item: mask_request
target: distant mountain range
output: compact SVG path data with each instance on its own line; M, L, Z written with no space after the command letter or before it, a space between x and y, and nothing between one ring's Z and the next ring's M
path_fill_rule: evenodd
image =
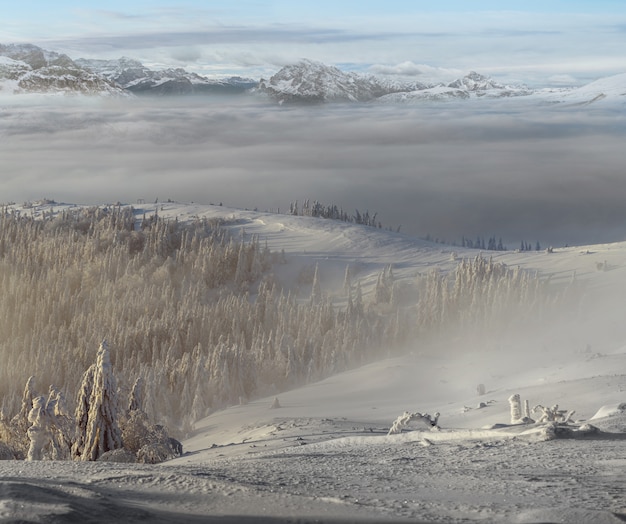
M451 98L464 99L473 97L488 96L496 97L528 95L531 91L526 86L505 86L475 72L448 84L429 84L418 82L407 82L395 81L370 75L343 72L337 68L308 60L303 60L294 65L286 66L268 80L260 80L258 90L281 102L350 102L369 102L375 100L386 102L402 102L421 99L439 100Z
M605 101L626 104L626 74L607 77L578 88L554 88L532 89L524 85L505 85L474 71L449 83L431 83L412 81L402 81L371 75L343 71L335 67L306 59L284 67L268 79L255 80L236 76L215 80L177 67L156 71L131 58L122 58L114 60L72 59L66 55L48 51L30 44L0 45L0 94L47 93L103 95L107 96L158 95L256 94L278 103L320 103L337 102L386 103L395 104L402 103L417 104L429 101L520 98L553 104L583 105Z
M61 93L94 94L116 96L122 96L126 93L122 88L103 76L80 66L66 55L44 50L36 46L28 44L12 45L0 45L0 94L41 93Z
M180 68L173 68L156 71L151 70L140 62L129 58L122 58L117 60L97 60L79 59L75 62L85 69L95 72L120 86L125 90L134 94L173 95L216 94L239 94L257 86L257 81L236 76L222 79L211 79Z
M151 70L138 61L127 58L122 58L115 60L104 60L72 59L66 55L48 51L30 44L0 45L0 93L15 94L34 93L107 95L111 96L146 95L236 94L242 93L256 86L258 81L236 77L217 79L210 79L180 68L157 71Z

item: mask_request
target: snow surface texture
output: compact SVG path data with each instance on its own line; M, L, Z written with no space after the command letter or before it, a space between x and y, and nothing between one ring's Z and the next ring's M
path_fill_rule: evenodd
M381 361L308 386L216 412L196 424L195 433L184 442L184 456L159 465L92 462L0 461L0 522L254 522L387 521L409 519L420 522L519 522L617 523L626 520L626 335L622 319L626 264L626 242L539 252L495 252L497 261L536 270L558 283L576 277L587 286L587 302L576 317L561 319L544 332L509 338L495 336L497 348L471 347L462 339L454 343L455 359L435 347L415 347L407 356ZM201 216L225 218L232 229L265 238L273 251L284 250L291 262L277 269L285 281L296 277L297 268L318 264L323 292L329 293L343 279L346 262L357 265L367 293L372 293L378 272L392 262L396 280L407 283L418 273L437 266L444 270L454 266L452 249L384 231L328 220L228 209L222 207L168 203L136 206L140 215L158 210L160 216L189 220ZM563 427L553 424L510 424L509 398L516 393L534 405L554 406L576 411L575 421ZM399 434L387 435L393 423L403 412L440 413L437 429L411 422ZM46 201L21 211L36 216L66 207ZM455 248L455 256L476 256L476 251Z

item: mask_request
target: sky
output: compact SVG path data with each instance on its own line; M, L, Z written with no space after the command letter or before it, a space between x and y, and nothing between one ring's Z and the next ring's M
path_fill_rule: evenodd
M391 0L387 1L351 0L336 1L246 0L231 1L189 0L182 2L151 0L92 2L61 0L53 2L38 0L19 2L0 0L2 16L0 43L29 42L57 51L65 52L74 58L117 58L123 55L138 59L154 67L185 67L200 73L214 76L240 74L257 78L270 75L282 66L305 57L352 70L428 78L451 77L473 70L505 80L535 85L578 85L600 77L626 71L626 3L618 0L568 1L563 0L514 2L498 1L449 1Z

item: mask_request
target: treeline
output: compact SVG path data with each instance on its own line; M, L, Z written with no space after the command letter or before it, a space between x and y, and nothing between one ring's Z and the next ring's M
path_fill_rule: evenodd
M487 242L485 242L485 238L479 235L475 240L470 239L464 236L461 236L460 247L472 249L479 249L485 251L507 251L508 249L506 245L504 245L501 238L496 239L495 235L488 238ZM518 251L522 252L529 251L541 251L541 246L539 240L535 243L534 247L525 241L521 241ZM449 244L445 241L428 234L423 239L428 241L447 245L456 246L456 242ZM549 247L546 251L551 252L553 248Z
M20 393L32 375L38 388L37 395L45 395L50 385L63 393L70 413L79 409L81 385L103 338L108 340L120 398L130 398L133 383L142 382L142 409L148 419L182 435L211 410L288 389L385 356L407 344L455 330L489 329L507 322L528 322L559 298L548 283L531 274L480 257L461 261L451 274L435 270L417 278L412 286L396 282L391 265L381 272L375 290L365 299L348 266L341 308L334 305L315 270L309 299L304 301L282 287L272 269L289 262L284 255L275 255L257 238L233 238L219 221L198 220L188 225L155 217L136 218L131 208L115 207L64 212L41 221L6 213L0 219L0 427L11 427L11 421L25 408Z
M501 238L496 241L495 235L490 237L486 244L484 237L478 236L474 242L472 240L463 236L461 240L461 247L473 249L477 249L493 251L505 251L508 249L504 245Z
M354 214L347 213L341 208L335 205L323 205L319 202L315 200L312 202L306 198L300 206L297 201L291 202L289 210L289 214L299 216L305 216L323 218L364 225L373 227L382 228L382 223L377 220L377 213L370 215L369 211L361 212L356 209Z

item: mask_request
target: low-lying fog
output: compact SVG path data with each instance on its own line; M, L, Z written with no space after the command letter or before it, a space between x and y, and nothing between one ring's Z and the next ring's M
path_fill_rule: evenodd
M0 202L36 200L44 197L79 203L135 202L171 199L270 210L287 210L291 201L309 199L337 205L352 213L355 208L377 212L383 226L422 236L429 234L449 241L495 235L513 249L522 241L554 245L594 243L626 239L625 118L608 109L540 106L529 101L485 101L409 106L339 105L304 107L277 106L255 99L135 99L115 101L20 97L0 99Z

